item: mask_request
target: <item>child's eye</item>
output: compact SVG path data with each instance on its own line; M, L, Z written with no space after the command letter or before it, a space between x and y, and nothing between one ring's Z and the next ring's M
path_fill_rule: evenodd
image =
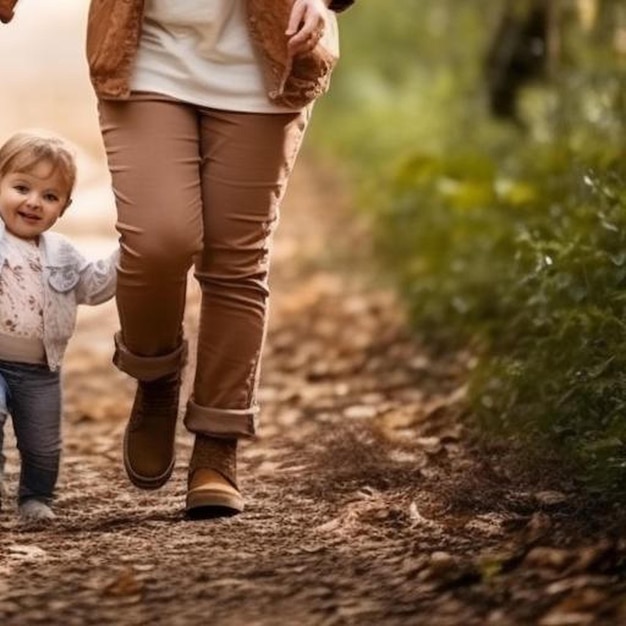
M59 200L58 196L54 194L49 193L44 195L44 200L46 200L48 202L58 202Z
M28 187L27 187L24 185L15 185L14 188L17 192L21 194L25 194L29 192Z

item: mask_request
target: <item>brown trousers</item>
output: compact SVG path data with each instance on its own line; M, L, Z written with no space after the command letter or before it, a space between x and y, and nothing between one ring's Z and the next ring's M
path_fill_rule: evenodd
M124 101L99 101L100 122L117 206L121 251L116 298L121 326L116 364L139 381L175 371L180 365L182 329L188 271L193 264L202 291L196 368L192 396L188 403L184 422L189 431L217 436L242 437L255 435L258 408L255 398L266 326L270 245L287 182L305 132L310 110L285 114L236 113L199 107L155 94L140 93Z

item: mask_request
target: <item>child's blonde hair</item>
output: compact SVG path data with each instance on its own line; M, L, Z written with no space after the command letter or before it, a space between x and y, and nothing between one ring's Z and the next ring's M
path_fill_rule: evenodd
M10 173L28 173L41 162L49 162L52 166L54 172L59 172L67 187L67 198L69 202L76 180L77 170L74 154L65 140L45 131L21 131L10 137L0 148L0 179Z

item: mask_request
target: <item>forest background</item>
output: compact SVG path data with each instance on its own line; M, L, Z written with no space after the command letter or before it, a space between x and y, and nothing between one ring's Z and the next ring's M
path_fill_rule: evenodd
M334 76L333 96L319 103L313 133L318 149L330 152L359 188L358 205L373 232L380 279L390 280L403 293L415 332L441 348L469 346L475 356L469 383L468 420L484 440L505 438L532 461L554 455L589 488L622 499L626 490L626 166L626 2L617 0L394 0L392 12L384 0L361 2L342 23L344 55Z
M372 279L388 281L403 294L415 334L443 350L468 346L475 357L470 376L466 419L487 442L502 436L533 461L554 454L590 488L622 498L626 489L626 315L626 159L626 0L394 0L392 12L385 0L362 0L340 18L343 54L332 80L332 94L318 101L306 150L316 149L357 191L355 224L365 220L374 239ZM96 215L74 212L63 223L68 232L80 232L89 251L110 248L110 239L83 235L94 230L94 219L111 231L114 218L108 181L103 181L104 161L84 59L75 59L75 9L69 4L58 7L58 35L49 61L61 64L73 90L59 89L57 74L42 70L37 49L24 51L19 71L2 74L6 91L14 97L3 100L2 136L12 133L11 119L34 118L46 127L63 129L82 148L77 205L109 207ZM22 45L18 28L3 29L3 43L8 51ZM43 31L35 13L22 10L19 20ZM52 99L43 111L32 85Z
M341 17L342 57L329 94L316 104L308 139L287 195L273 251L273 302L260 395L264 410L260 439L242 446L240 474L246 497L246 515L199 524L185 519L182 510L192 438L179 422L176 469L167 486L153 493L132 488L123 470L122 441L135 386L111 364L112 336L119 327L114 301L81 310L65 364L64 455L55 523L41 527L20 524L13 496L19 479L19 452L9 438L0 527L0 624L202 624L307 625L435 623L442 626L625 624L624 450L624 283L626 276L624 163L626 30L625 0L360 0ZM61 132L77 146L80 173L72 208L57 225L90 256L100 256L117 246L114 203L83 51L87 2L59 2L44 11L40 0L21 0L13 22L0 30L1 138L31 124ZM193 343L201 294L191 280L186 325Z

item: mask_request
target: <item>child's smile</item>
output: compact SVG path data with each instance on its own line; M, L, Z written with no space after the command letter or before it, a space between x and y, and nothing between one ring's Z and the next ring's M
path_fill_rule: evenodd
M29 172L10 172L0 180L0 214L8 231L14 235L23 239L35 239L54 224L66 208L69 199L64 179L60 172L53 169L48 162L42 161L34 166Z

